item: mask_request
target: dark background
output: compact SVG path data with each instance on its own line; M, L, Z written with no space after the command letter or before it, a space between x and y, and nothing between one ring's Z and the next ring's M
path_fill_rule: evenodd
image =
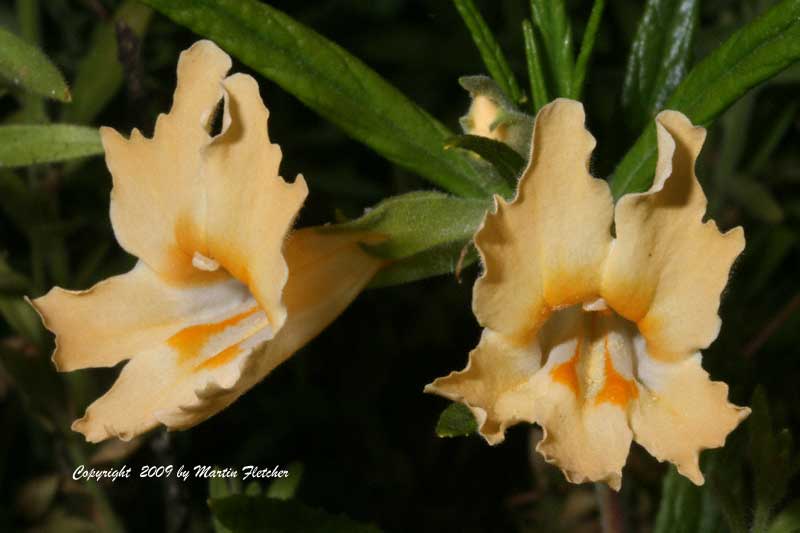
M192 430L169 434L159 429L139 439L139 447L114 463L132 466L167 464L232 466L302 463L303 472L296 498L305 503L376 524L388 531L600 531L594 487L568 485L556 468L546 465L530 450L539 430L519 425L509 431L506 442L493 448L476 437L439 439L433 431L446 400L421 393L425 383L463 366L480 333L470 309L471 287L478 270L474 265L457 282L452 275L364 293L335 323L231 407ZM723 299L723 332L703 359L713 378L730 383L732 400L746 405L758 383L765 389L776 428L797 428L798 415L798 298L799 130L796 118L758 179L765 183L781 211L777 218L711 179L731 134L713 128L698 171L722 229L743 224L749 243ZM470 100L457 81L460 75L484 73L480 58L452 3L442 0L332 0L315 2L276 1L271 3L355 54L454 131ZM85 487L71 481L71 443L39 417L36 404L50 394L72 418L108 387L119 370L90 370L58 377L43 353L28 345L0 320L5 351L14 351L53 380L25 382L0 366L0 531L46 528L55 511L92 521L97 512ZM270 114L270 137L284 149L283 176L305 175L311 192L298 222L299 227L334 220L338 212L351 218L389 195L433 187L353 141L268 80L258 77ZM108 218L109 175L101 159L96 157L65 176L64 165L41 171L44 209L56 211L65 232L71 272L66 288L85 288L109 275L127 270L134 263L115 243ZM594 175L607 176L636 135L621 113L620 94L626 59L641 8L638 1L611 0L604 16L584 97L589 128L599 141L592 165ZM128 133L134 126L150 134L157 113L169 110L178 53L200 37L155 14L125 86L94 122ZM129 530L211 531L207 481L174 482L133 478L102 486L113 508ZM90 33L115 1L41 1L44 49L70 80L88 46ZM625 472L621 500L633 530L648 531L656 514L665 467L634 444ZM756 145L797 96L797 82L765 85L754 98L752 118L745 124L741 168L745 167ZM519 20L527 14L524 0L478 2L522 81L525 68ZM748 18L753 2L709 1L704 3L694 56L701 57ZM26 235L0 211L0 247L10 264L26 272L30 251ZM731 470L743 501L749 502L748 436L742 427L730 438ZM58 488L41 509L30 509L37 481L56 478ZM577 43L589 14L589 2L570 2ZM14 27L12 3L0 5L0 23ZM102 244L107 247L93 269L81 268ZM15 101L8 96L0 99L2 113L14 113Z

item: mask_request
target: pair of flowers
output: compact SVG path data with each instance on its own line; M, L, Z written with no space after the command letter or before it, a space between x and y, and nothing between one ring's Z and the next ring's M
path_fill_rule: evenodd
M716 310L732 263L745 244L741 228L721 235L712 222L702 223L706 201L692 168L705 136L680 113L664 112L657 118L659 158L654 185L647 193L624 196L614 207L606 182L591 177L586 167L596 142L584 127L584 112L579 102L559 100L541 109L534 127L530 160L511 204L499 198L474 238L486 269L474 288L473 310L485 330L465 369L435 381L425 389L466 404L477 417L481 434L491 445L502 440L506 427L522 421L543 425L546 435L537 448L572 481L604 481L617 489L630 444L634 438L660 460L669 460L697 484L703 481L697 462L700 449L719 446L749 410L728 404L726 385L710 381L700 365L700 352L716 338L721 324ZM277 175L282 152L267 138L267 114L254 79L241 73L226 77L230 58L211 42L202 40L181 55L172 110L158 118L152 140L134 130L128 141L109 128L101 130L107 163L114 178L110 214L119 245L140 259L134 269L79 293L56 288L33 303L56 338L55 363L60 371L113 365L130 358L111 390L92 404L73 427L93 443L113 436L127 439L162 424L175 429L189 428L225 408L329 324L353 300L384 263L361 249L367 235L325 232L313 227L289 233L308 190L301 175L290 185ZM224 101L222 131L212 138L208 127L220 98Z

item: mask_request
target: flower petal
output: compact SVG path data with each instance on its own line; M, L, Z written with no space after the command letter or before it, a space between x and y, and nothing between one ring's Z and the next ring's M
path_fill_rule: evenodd
M750 414L750 409L736 406L727 401L728 388L725 383L711 381L702 367L700 353L678 362L669 363L653 360L640 350L639 361L639 379L643 386L642 391L632 408L631 422L636 441L646 448L649 453L661 461L670 461L676 465L679 472L698 485L703 484L704 478L699 468L699 451L723 446L727 435Z
M232 64L229 56L210 41L200 41L181 54L178 65L177 85L170 114L159 116L152 139L147 139L135 129L128 141L111 128L101 128L101 136L106 154L106 163L114 179L110 215L116 238L123 248L143 261L164 278L174 281L205 280L214 276L192 267L193 250L206 254L204 226L206 196L204 190L201 149L211 141L208 129L218 103L223 97L222 80Z
M506 428L520 421L533 421L530 399L526 393L526 385L540 367L541 353L537 341L526 347L520 347L508 342L502 335L487 328L483 330L479 345L470 354L466 369L438 379L425 387L425 392L441 395L454 401L463 402L473 413L478 423L479 433L492 445L502 442Z
M566 306L596 297L599 291L601 267L608 252L613 205L607 183L588 174L588 163L596 141L584 127L585 116L581 103L560 99L542 108L536 117L530 162L520 181L516 197L510 204L496 196L496 211L488 215L474 238L485 267L485 273L476 283L473 295L473 309L481 324L523 345L528 344L553 308Z
M86 414L72 426L94 442L114 436L129 439L162 423L173 429L183 429L199 423L229 405L328 325L352 300L380 268L381 262L362 251L358 243L364 236L318 233L314 228L296 232L285 245L290 272L284 296L289 313L287 322L275 338L266 318L252 298L208 322L187 327L136 355L123 369L112 388L88 408ZM196 292L201 289L182 289Z
M245 302L252 299L246 287L230 278L199 287L175 287L166 283L144 263L139 262L130 272L107 279L84 291L70 291L55 287L44 296L31 301L48 329L56 334L56 348L52 358L60 372L92 367L109 367L161 343L179 330L195 324L207 322L240 308Z
M204 403L209 403L235 386L240 378L243 364L250 355L272 337L273 332L264 313L258 307L254 299L249 298L233 309L228 306L211 320L183 328L167 338L157 341L133 356L123 369L110 391L89 406L84 417L72 424L74 430L84 433L89 441L95 442L114 436L127 440L156 426L159 422L158 413L182 406L197 404L199 399Z
M342 313L379 270L384 262L362 251L361 243L371 241L370 237L358 234L330 233L318 228L305 228L292 234L287 241L285 252L290 272L284 295L289 317L284 326L272 340L266 343L251 357L246 360L238 382L230 389L210 398L201 398L193 404L181 405L179 409L164 410L156 414L163 423L174 429L183 429L193 426L226 407L259 382L275 368L315 337Z
M204 153L204 166L207 200L206 231L209 257L217 261L234 277L248 286L276 330L282 326L286 318L286 310L281 301L281 295L288 276L288 271L282 252L285 238L309 190L301 175L291 184L284 181L277 172L282 157L280 147L270 143L267 131L268 112L260 97L257 82L251 76L237 74L225 79L226 101L223 132L213 140Z
M615 311L636 324L647 340L648 350L654 357L664 360L679 360L707 347L718 335L721 323L717 314L721 293L726 283L732 263L744 247L743 230L739 227L721 235L713 221L703 223L707 202L694 171L694 165L705 137L705 130L692 125L686 117L678 112L666 111L657 116L659 162L652 188L646 193L626 195L618 201L615 216L616 238L607 262L603 282L602 295Z
M632 437L627 414L631 399L637 395L631 375L629 345L630 327L610 312L584 312L579 305L555 313L539 334L543 353L547 354L547 361L531 381L526 394L532 410L531 420L544 428L544 437L536 447L547 461L560 467L568 480L575 483L587 481L606 482L616 490L620 489L622 468L626 461Z
M280 296L287 279L287 268L281 252L285 238L308 192L302 175L289 185L278 175L281 148L270 143L267 131L268 112L260 97L257 83L252 77L238 74L222 79L230 66L230 57L210 41L200 41L181 55L178 68L178 83L171 112L158 118L153 139L145 139L136 130L128 141L112 130L104 127L102 135L108 165L114 177L111 216L116 236L123 247L154 269L161 277L173 284L194 284L211 283L230 274L249 287L277 331L287 316ZM217 104L224 96L223 131L212 139L207 130Z
M573 389L553 379L553 374L545 369L536 376L532 387L535 397L531 400L535 407L535 421L544 428L544 436L536 448L548 462L558 466L569 482L578 483L588 481L608 483L614 490L620 490L622 475L622 468L626 461L632 437L628 423L626 409L613 402L583 402Z

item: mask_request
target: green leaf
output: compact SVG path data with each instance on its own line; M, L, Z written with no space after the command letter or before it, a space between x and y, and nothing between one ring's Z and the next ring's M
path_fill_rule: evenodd
M796 499L786 506L787 507L777 515L768 528L766 533L796 533L800 532L800 499Z
M69 103L71 97L69 90L60 72L50 61L44 53L35 46L18 37L5 29L0 28L0 74L11 86L18 87L41 96Z
M796 247L800 238L796 232L789 227L782 225L775 228L763 227L761 235L757 235L754 243L749 245L750 253L756 265L754 274L748 281L747 287L744 292L748 298L760 296L762 291L770 281L777 270L786 258Z
M748 175L755 175L763 171L784 136L792 125L796 114L800 107L800 103L796 101L790 101L786 107L782 109L779 115L772 125L766 128L766 134L763 139L758 148L750 159L747 169Z
M698 520L699 502L699 489L693 486L690 481L680 475L674 467L670 466L662 480L661 497L652 533L669 533L687 531L692 531L696 526Z
M453 402L442 412L436 426L436 434L440 437L456 437L472 435L478 431L478 424L472 413L466 405L458 402Z
M585 78L591 56L605 5L605 0L594 0L594 2L583 38L579 54L574 71L571 97L577 100L581 99Z
M23 399L25 407L35 415L36 419L49 430L55 429L54 425L59 426L69 427L69 421L73 414L66 413L69 404L66 399L63 383L59 378L49 357L44 356L43 352L30 351L27 346L19 349L12 349L9 343L0 344L0 365L5 373L9 376Z
M13 331L39 347L43 347L45 344L46 335L39 316L33 308L26 300L21 297L0 296L0 314L6 321Z
M380 270L370 283L369 288L378 288L403 284L435 276L453 273L474 263L478 257L476 250L470 244L469 240L441 244L394 262Z
M387 259L402 259L442 244L455 242L464 244L471 239L491 204L489 200L463 199L436 192L414 192L386 199L357 220L329 227L328 231L361 231L381 234L386 237L386 241L367 247L371 253Z
M559 96L568 97L572 94L573 56L571 27L566 10L566 0L531 0L531 10L534 24L542 38L546 55L548 70L554 84L555 94Z
M522 24L528 74L531 87L532 99L532 111L535 113L550 101L547 87L544 76L544 71L542 63L542 57L537 44L533 26L529 20L524 20Z
M394 163L414 171L450 192L464 196L481 197L501 186L481 175L458 153L444 151L444 141L453 134L362 62L337 45L273 7L253 0L145 0L146 3L178 23L215 41L243 63L275 82L317 112Z
M304 469L303 464L299 462L294 462L289 464L287 469L289 473L287 477L275 479L269 486L266 492L267 497L280 500L288 500L294 497L301 481Z
M747 424L750 444L750 457L753 469L755 506L751 533L763 533L769 524L770 518L776 504L781 501L786 493L790 479L796 473L793 468L794 456L792 434L787 430L777 431L773 430L773 422L770 412L768 400L763 388L759 386L755 391L751 400L752 412Z
M648 0L639 23L628 60L623 87L622 99L626 117L634 128L642 128L661 110L667 99L685 76L688 68L693 37L697 24L699 5L698 0Z
M708 479L707 485L699 487L680 474L674 466L670 465L662 481L661 496L652 533L745 533L735 527L727 528L723 522L723 514L718 501L720 496L711 493L715 490L711 486L718 482L716 475L720 468L720 457L705 455L703 469Z
M103 150L98 130L94 128L61 124L50 125L24 125L0 126L0 167L10 167L25 166L35 164L59 162L77 158L103 154Z
M89 51L79 64L72 91L73 99L71 105L64 108L62 122L82 124L91 122L94 118L108 103L123 84L123 69L118 56L117 25L126 25L139 39L144 35L152 15L152 10L135 0L126 0L117 10L113 19L97 27L92 37Z
M79 287L85 287L91 284L91 282L96 281L96 273L104 263L108 254L111 249L111 243L108 241L102 241L97 243L89 252L84 254L79 262L73 282L74 286Z
M0 292L22 291L26 289L30 286L30 280L25 276L14 271L8 264L4 258L0 255Z
M454 271L458 264L461 252L471 240L491 204L490 200L463 199L436 192L414 192L390 198L382 202L357 220L328 227L327 231L361 231L380 234L386 237L385 241L375 245L365 246L366 250L375 255L392 260L391 264L382 270L372 282L372 287L393 285Z
M225 498L209 500L209 505L216 519L233 533L261 533L267 531L271 533L381 533L377 527L357 522L343 515L336 515L307 506L295 500L284 501L255 496L236 495Z
M784 0L736 32L719 47L692 69L667 102L666 108L682 111L696 124L707 126L721 113L753 87L777 74L800 59L800 0ZM611 185L615 198L627 192L639 192L647 189L652 180L657 155L655 125L651 124L645 130L617 167L611 179Z
M509 98L515 102L520 102L521 96L521 91L512 71L500 47L479 11L475 6L472 0L452 0L469 30L483 61L491 76L502 89Z
M469 151L491 164L504 179L509 183L512 188L516 188L517 181L525 166L526 160L505 143L484 137L473 135L458 135L447 141L446 148L457 148Z
M36 47L41 47L40 12L38 0L16 0L17 21L19 26L19 34L25 42ZM7 123L45 123L49 122L44 98L30 92L19 92L15 95L21 107L7 118Z
M17 0L16 5L17 17L20 28L20 33L25 40L33 44L39 45L41 41L40 20L39 0Z
M783 210L780 204L767 187L761 183L751 178L744 176L731 177L726 181L727 191L751 216L764 222L773 224L781 222L784 217Z

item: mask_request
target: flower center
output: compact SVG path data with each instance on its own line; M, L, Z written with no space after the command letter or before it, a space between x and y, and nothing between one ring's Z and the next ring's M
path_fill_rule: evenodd
M636 369L637 351L641 337L635 325L619 316L600 299L580 306L574 306L555 312L542 329L539 336L545 366L548 370L553 381L569 388L581 402L596 404L609 403L625 407L629 400L638 396Z

